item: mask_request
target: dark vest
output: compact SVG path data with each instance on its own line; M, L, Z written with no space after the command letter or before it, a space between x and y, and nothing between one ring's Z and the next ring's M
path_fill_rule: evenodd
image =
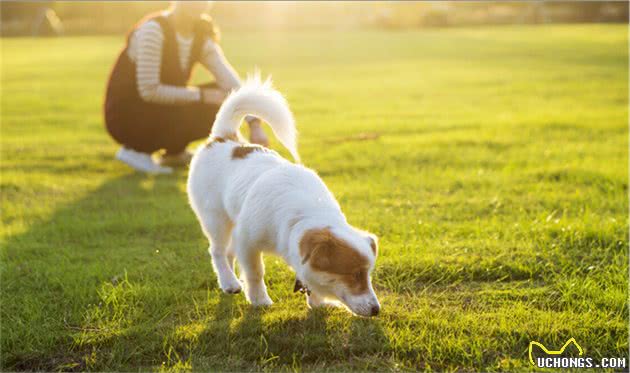
M163 33L163 46L161 59L160 78L162 84L181 86L186 86L191 76L193 67L199 60L203 46L209 38L214 40L216 36L214 25L208 17L200 17L194 28L194 36L188 65L184 70L180 63L176 33L167 18L162 13L149 15L136 24L129 33L126 46L120 54L111 72L108 82L104 108L106 122L117 121L128 115L137 115L145 105L156 105L145 102L139 95L136 76L136 65L128 56L129 41L138 27L148 21L154 20L159 23Z

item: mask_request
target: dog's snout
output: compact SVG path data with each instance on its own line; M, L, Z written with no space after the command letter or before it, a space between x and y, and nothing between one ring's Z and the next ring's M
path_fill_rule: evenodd
M375 305L371 307L370 311L370 315L372 316L376 316L378 315L380 311L380 307L377 305Z

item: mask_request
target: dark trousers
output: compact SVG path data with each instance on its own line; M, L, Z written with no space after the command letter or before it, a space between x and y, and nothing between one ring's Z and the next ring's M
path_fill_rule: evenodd
M181 153L190 142L209 136L219 105L212 105L201 103L179 104L158 104L141 101L131 105L123 105L117 110L111 110L106 115L107 128L111 136L119 143L124 146L140 152L151 153L163 149L169 154ZM201 85L200 88L217 88L215 83Z

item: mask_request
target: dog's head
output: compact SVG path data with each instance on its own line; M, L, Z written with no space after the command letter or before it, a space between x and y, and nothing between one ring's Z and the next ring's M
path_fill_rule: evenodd
M342 303L354 313L363 316L376 316L380 310L380 305L372 287L370 275L373 269L377 254L377 240L375 236L369 233L356 230L346 231L348 230L338 231L332 228L324 228L320 229L312 229L305 232L300 241L300 253L304 267L301 279L309 289L321 297L337 300Z

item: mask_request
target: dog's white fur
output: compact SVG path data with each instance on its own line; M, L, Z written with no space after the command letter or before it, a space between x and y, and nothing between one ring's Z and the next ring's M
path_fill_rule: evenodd
M190 203L200 222L203 230L210 242L209 250L220 287L226 293L238 293L242 287L234 272L234 258L238 261L246 297L253 305L272 305L263 279L264 273L263 252L279 255L293 268L297 276L312 292L308 299L309 306L314 307L339 301L356 314L367 316L377 314L380 307L369 278L376 258L375 237L348 224L336 200L316 173L298 164L293 164L269 149L254 151L241 158L234 158L234 149L246 145L241 142L226 139L240 137L239 127L245 115L254 115L269 123L275 135L299 163L296 141L296 131L293 117L283 96L272 88L269 80L263 83L259 78L250 79L238 90L229 95L218 112L210 139L222 139L199 147L192 159L187 188ZM301 254L300 243L306 232L313 229L326 229L366 259L368 287L361 294L351 293L345 283L336 280L333 275L313 269L308 259Z

